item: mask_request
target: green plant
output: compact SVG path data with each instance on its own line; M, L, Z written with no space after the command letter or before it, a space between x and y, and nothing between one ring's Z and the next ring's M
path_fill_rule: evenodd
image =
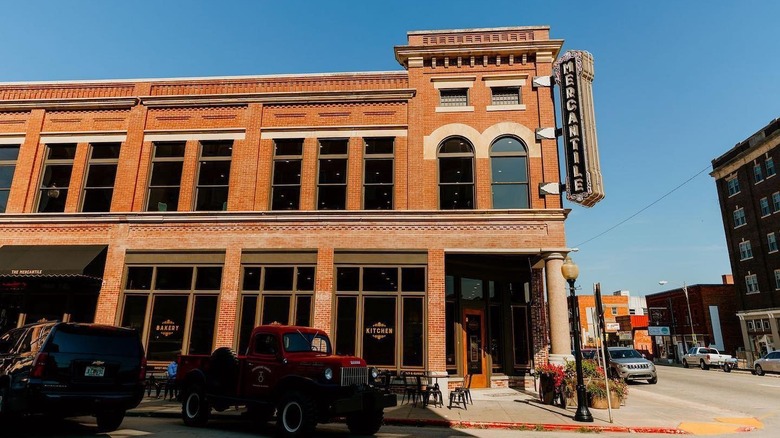
M560 365L555 364L549 363L540 364L535 367L535 373L541 377L545 377L552 378L556 388L564 383L564 367Z
M610 379L609 385L610 391L614 391L615 394L617 394L618 398L622 401L626 399L628 395L629 390L628 385L626 381L622 379Z

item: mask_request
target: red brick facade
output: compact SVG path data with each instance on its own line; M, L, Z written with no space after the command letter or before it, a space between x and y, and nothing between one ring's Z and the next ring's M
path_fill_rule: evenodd
M425 369L444 372L446 365L445 277L452 276L447 259L453 254L520 255L528 259L519 266L528 271L532 297L530 302L531 360L546 357L547 316L543 310L543 262L549 253L565 251L564 217L560 195L540 194L539 183L559 182L557 141L536 139L536 129L556 126L552 86L534 85L534 78L548 76L563 41L550 39L547 27L409 33L408 45L396 47L396 56L405 70L394 72L322 74L255 77L0 85L0 145L19 145L5 212L0 215L0 245L106 245L107 251L94 321L121 325L130 254L186 254L195 261L203 250L220 253L222 271L214 346L237 346L244 256L249 250L310 251L316 254L312 324L334 333L336 321L335 259L345 251L366 251L387 254L408 251L420 252L426 257L425 325ZM493 209L490 144L504 135L520 140L527 148L529 209ZM474 206L464 210L442 210L440 204L438 147L443 140L458 135L472 144L474 153ZM228 194L225 211L195 211L201 141L233 139ZM393 210L363 210L365 137L394 137ZM178 204L167 211L145 211L156 141L185 141ZM346 202L344 210L317 210L318 140L325 138L348 138ZM121 143L110 212L80 213L91 144L110 141ZM274 141L286 138L303 138L299 209L290 211L271 210ZM47 144L76 143L64 212L37 214ZM492 105L491 86L519 86L522 105L500 109ZM440 85L468 88L468 107L452 109L440 107Z

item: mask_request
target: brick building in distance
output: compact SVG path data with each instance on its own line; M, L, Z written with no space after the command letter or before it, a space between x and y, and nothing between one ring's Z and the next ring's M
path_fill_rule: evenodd
M776 162L780 161L780 119L776 119L713 161L711 177L715 178L732 271L736 281L737 316L740 322L742 337L741 346L749 363L769 351L780 349L780 253L777 248L780 235L780 180L777 176Z
M392 370L423 369L449 376L450 384L469 373L474 387L502 386L525 375L535 360L546 360L548 339L565 351L567 315L560 311L546 312L545 297L565 305L566 291L560 268L566 248L561 194L540 190L541 185L557 187L561 183L557 140L536 134L539 129L556 127L553 91L549 78L563 41L549 38L549 27L529 27L409 32L408 44L394 48L400 71L241 77L119 80L0 84L0 327L5 328L43 319L97 322L138 328L151 364L167 363L179 353L207 354L220 345L245 351L251 327L263 323L314 325L331 333L336 352L362 355L369 364Z
M650 327L665 328L662 335L651 335L655 357L662 360L671 360L679 362L683 354L692 346L713 346L725 353L734 355L740 345L739 322L736 315L738 308L735 299L736 291L732 275L723 275L723 284L695 284L647 295L646 300ZM690 319L688 305L690 303Z

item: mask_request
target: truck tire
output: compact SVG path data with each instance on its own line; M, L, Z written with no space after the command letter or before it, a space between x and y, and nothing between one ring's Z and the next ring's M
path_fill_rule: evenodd
M192 427L202 427L207 423L210 412L210 407L203 389L199 384L195 384L188 387L184 392L182 406L182 418L185 425Z
M700 360L700 369L703 370L708 370L709 368L709 366L703 361L705 360Z
M730 373L732 369L732 368L729 364L725 363L724 363L722 367L723 371L727 373Z
M380 428L383 422L383 411L362 412L357 414L348 415L346 419L346 423L350 433L357 435L374 435Z
M238 373L238 360L236 354L231 348L225 347L219 347L211 355L209 363L208 380L210 389L218 394L227 393L234 390Z
M125 415L125 410L119 410L117 411L106 411L95 413L98 431L103 433L117 430L123 422Z
M299 392L292 392L283 396L277 412L277 424L281 436L290 438L309 437L313 435L317 420L316 405L313 399L307 395Z
M764 371L760 365L756 365L755 368L755 374L759 376L763 376L765 374Z
M683 359L683 367L685 368L689 368L689 364L688 364L687 360Z

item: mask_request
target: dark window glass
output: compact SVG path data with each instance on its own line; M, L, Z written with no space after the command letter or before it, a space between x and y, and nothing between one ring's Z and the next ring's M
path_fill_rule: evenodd
M454 137L444 141L439 148L439 167L440 209L474 209L474 184L473 161L473 150L471 146L464 138Z
M50 160L73 160L75 157L77 146L76 144L55 144L47 146L49 152L47 158Z
M298 156L302 155L303 145L303 139L279 139L275 141L275 156Z
M195 297L195 301L190 339L189 354L210 354L212 350L216 317L218 296L204 296L200 295Z
M360 283L359 284L360 268L354 267L339 267L337 270L337 291L358 291Z
M292 140L275 140L275 153L273 166L271 210L296 210L300 208L301 165L302 159L303 139L294 139Z
M365 139L364 193L363 208L367 210L389 210L393 208L394 174L394 138L389 138Z
M162 142L164 143L155 143L154 148L154 158L183 158L185 151L185 142L172 142L168 143Z
M296 287L298 291L314 291L314 283L315 267L299 267L297 270L297 285Z
M526 185L516 185L495 185L492 187L493 205L493 209L529 208L528 199L529 201L528 186Z
M342 210L346 208L347 147L348 140L320 140L320 154L318 176L318 187L317 208L320 210Z
M492 94L491 105L518 105L521 103L520 92L520 87L492 87Z
M472 160L469 156L464 158L440 158L440 179L441 183L473 183L473 171Z
M217 267L198 267L197 272L195 288L197 290L221 290L222 272L222 267L215 266Z
M512 308L512 317L514 341L515 350L514 352L515 366L522 365L527 365L529 362L529 350L526 315L526 310L524 307L514 306Z
M192 286L193 267L158 267L155 288L157 290L190 290Z
M115 160L119 158L121 146L120 143L102 143L98 144L94 144L92 150L91 154L93 159L111 159Z
M365 179L366 184L382 183L387 184L393 184L393 160L379 160L373 159L371 160L366 160Z
M455 334L456 326L455 322L457 319L455 316L455 302L447 301L445 305L445 326L446 338L445 342L446 346L445 350L446 352L446 368L449 375L457 374L457 364L455 354Z
M473 154L473 149L468 141L460 137L451 137L443 142L438 153L443 154Z
M254 351L256 354L267 355L273 355L277 354L280 350L279 344L275 336L271 334L258 334L255 339L255 344Z
M257 267L244 267L243 290L248 291L258 291L260 288L260 280L261 268Z
M175 360L176 356L181 353L186 314L189 296L161 296L155 298L152 313L151 328L147 351L147 359L149 360L169 362Z
M0 188L6 189L10 189L15 169L15 165L0 165Z
M479 279L461 278L461 297L463 300L480 301L484 299L483 281Z
M35 304L34 308L29 310L25 320L29 322L44 320L61 320L65 311L67 304L67 297L63 294L55 294L37 295L35 298Z
M391 210L393 207L393 190L392 186L384 185L373 185L364 187L364 210Z
M503 339L501 326L503 321L501 313L501 307L497 305L492 305L490 308L490 312L489 316L490 320L489 347L489 353L492 359L492 364L493 370L498 371L502 370L503 358Z
M462 89L440 89L440 106L444 106L446 107L453 106L468 106L468 91L467 87Z
M93 189L85 191L82 209L83 212L106 212L110 210L113 193L113 189Z
M365 297L364 302L364 314L363 347L362 355L368 365L379 366L395 366L396 338L397 329L396 324L396 297Z
M139 331L139 332L143 330L147 307L148 295L138 296L129 295L125 297L125 303L122 318L121 326L126 327L133 328Z
M71 296L68 306L68 313L72 314L69 321L73 322L92 323L95 319L95 313L97 306L98 297L97 294L80 294Z
M337 301L336 318L336 353L342 355L355 355L356 351L357 304L357 297L339 297Z
M151 290L153 267L129 267L126 285L126 289L137 290Z
M309 326L311 322L311 304L312 296L298 296L297 299L295 321L295 325L304 326Z
M0 161L16 161L18 157L20 146L16 145L0 145Z
M290 297L286 296L281 297L271 296L265 296L263 299L263 303L261 323L264 324L281 324L285 325L289 324L290 302Z
M111 150L112 147L97 146L93 145L92 150L92 157L89 163L83 197L82 211L87 212L105 212L110 210L111 203L117 168L117 162L113 159L109 162L101 161L97 161L96 153L105 149Z
M394 267L389 268L363 268L363 291L380 292L394 292L398 291L398 269Z
M318 201L318 210L341 210L345 209L346 201L346 185L341 186L323 186L319 188Z
M227 205L232 149L232 141L220 141L216 142L201 142L201 155L199 163L198 183L196 189L195 210L200 211L222 211L227 210Z
M4 213L6 211L9 194L9 190L0 190L0 213Z
M323 139L319 141L320 145L320 155L343 155L347 154L348 146L348 140L344 139L326 140Z
M403 305L403 366L418 367L423 366L424 345L423 338L423 323L424 319L423 310L423 298L403 298Z
M240 327L239 328L239 352L243 354L247 351L249 344L251 333L255 326L255 318L257 307L257 296L244 296L242 301Z
M151 188L149 192L149 200L147 210L150 211L175 211L178 209L179 187L172 187L170 188Z
M493 208L499 209L516 208L529 208L529 197L527 159L525 146L518 140L512 137L502 137L495 141L491 148L492 191L493 203Z
M453 185L442 185L440 191L440 208L444 210L457 209L472 209L474 204L473 201L474 197L473 186Z
M402 290L405 292L424 292L426 289L425 268L419 267L404 267L402 270Z
M87 326L76 326L60 325L55 330L46 348L46 352L71 353L83 353L97 351L103 352L106 356L114 356L137 357L141 356L141 346L136 332L111 329L103 329Z
M366 146L365 151L366 155L384 154L388 154L392 155L394 152L394 144L395 138L391 137L381 137L379 138L365 138L365 144Z
M263 289L267 291L293 291L293 279L294 267L270 267L265 269L265 277Z
M493 157L491 161L493 182L496 183L508 183L527 182L527 172L526 157Z
M183 164L182 162L162 162L153 164L153 171L151 181L152 186L174 186L178 187L181 179L181 175Z
M346 183L346 170L347 164L346 160L338 159L322 159L320 162L320 169L319 180L320 184Z
M448 297L454 297L456 293L455 288L455 278L449 275L445 277L445 296Z

